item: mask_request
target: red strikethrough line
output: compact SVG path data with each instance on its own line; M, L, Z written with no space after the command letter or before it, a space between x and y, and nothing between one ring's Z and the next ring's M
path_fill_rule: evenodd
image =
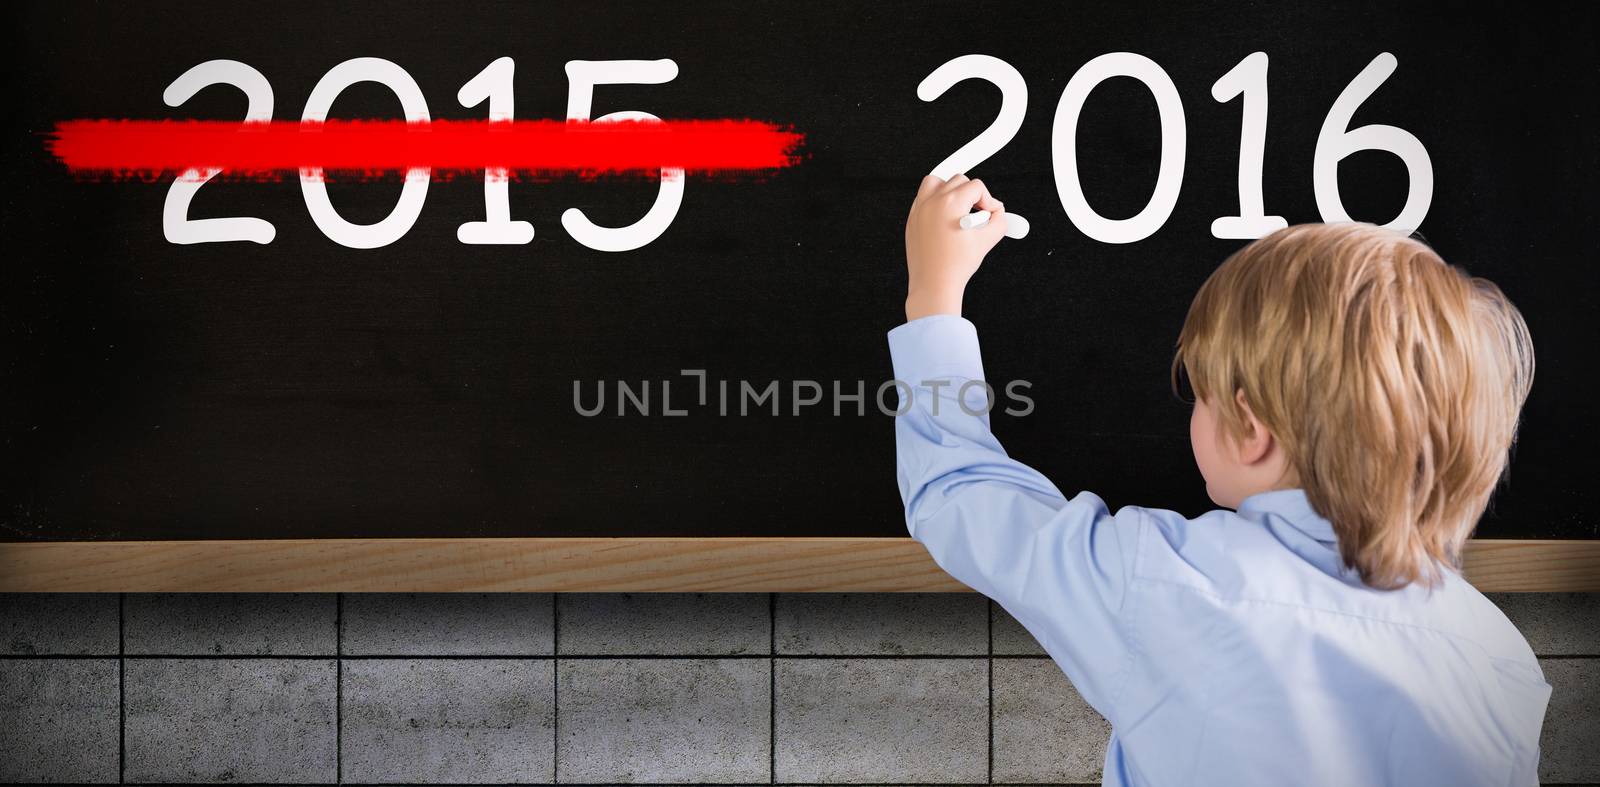
M772 123L747 119L580 121L543 120L471 121L332 120L321 122L277 121L205 121L90 119L59 122L45 140L47 149L75 175L123 178L178 174L190 169L219 168L234 177L268 178L309 168L371 174L430 168L434 175L501 170L508 176L643 174L666 168L681 168L688 173L729 175L770 171L798 164L801 134Z

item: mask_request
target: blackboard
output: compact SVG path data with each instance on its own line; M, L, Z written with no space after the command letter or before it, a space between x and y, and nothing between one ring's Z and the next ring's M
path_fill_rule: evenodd
M968 79L926 103L915 89L932 70L963 54L987 54L1016 68L1030 93L1016 136L974 170L1033 230L994 252L966 298L992 380L1029 380L1030 415L993 418L1009 452L1046 472L1064 490L1092 489L1110 501L1198 513L1209 507L1187 444L1187 412L1166 387L1172 346L1192 294L1216 264L1245 240L1212 237L1212 220L1239 212L1241 100L1216 101L1211 86L1254 51L1269 56L1262 191L1266 212L1294 223L1321 220L1312 180L1320 128L1347 84L1386 52L1396 69L1355 111L1352 125L1389 124L1417 137L1430 159L1435 183L1420 232L1446 259L1499 283L1527 317L1539 364L1509 482L1478 532L1485 537L1593 538L1600 534L1594 355L1600 157L1595 7L1310 3L741 3L13 3L5 8L7 112L4 157L4 475L0 479L0 538L6 541L524 536L904 536L893 471L892 421L871 400L891 374L884 333L903 319L903 220L919 177L994 121L1002 100L994 84ZM174 109L161 101L166 86L197 63L226 58L251 65L271 81L275 120L297 120L313 88L330 69L354 57L385 58L415 79L435 120L484 117L456 100L457 89L497 58L512 57L517 118L564 118L568 60L672 59L679 73L668 83L596 87L593 113L636 108L666 118L750 118L803 134L799 164L752 178L687 178L681 210L661 237L632 252L592 251L563 230L561 213L576 206L599 224L623 225L644 214L658 187L648 176L511 183L510 212L537 230L526 245L464 245L456 228L485 214L481 181L433 182L414 227L375 250L342 247L314 225L296 182L211 182L194 198L189 217L256 216L275 225L274 241L174 245L164 238L162 213L170 182L76 178L45 146L58 122L92 118L239 120L245 108L238 90L211 86ZM1174 210L1151 235L1130 244L1096 241L1066 215L1053 172L1052 131L1063 89L1087 62L1120 51L1154 61L1181 98L1185 160ZM1121 76L1097 85L1082 104L1075 144L1081 190L1099 215L1126 219L1149 201L1163 151L1152 88ZM1351 217L1385 223L1402 210L1411 176L1393 154L1352 154L1337 166L1338 190ZM391 211L400 189L397 179L327 186L345 220L373 223ZM651 380L652 415L604 413L578 413L573 392ZM714 391L719 381L779 384L780 413L719 414ZM399 118L395 94L369 82L343 91L332 113L341 118ZM866 387L866 413L833 415L831 383ZM820 381L824 400L792 415L794 380ZM698 407L686 369L704 369L713 397ZM662 380L685 415L661 415Z

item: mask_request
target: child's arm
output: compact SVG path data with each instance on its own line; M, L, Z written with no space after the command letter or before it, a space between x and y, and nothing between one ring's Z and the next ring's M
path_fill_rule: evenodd
M1003 231L1003 208L977 182L958 177L947 184L932 178L924 181L907 223L907 252L910 277L906 323L888 333L896 377L911 394L896 422L897 474L909 531L950 575L997 601L1021 621L1059 661L1087 700L1105 713L1120 677L1126 672L1130 644L1119 616L1139 530L1140 509L1128 508L1112 516L1099 498L1087 492L1069 500L1043 475L1008 456L990 430L984 385L984 376L975 327L959 315L962 290ZM997 213L984 229L960 230L957 221L975 205Z

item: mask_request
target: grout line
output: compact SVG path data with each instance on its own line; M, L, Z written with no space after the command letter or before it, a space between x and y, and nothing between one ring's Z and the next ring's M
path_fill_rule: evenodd
M769 741L769 783L776 784L776 626L776 609L777 593L769 593Z
M118 628L119 650L118 668L119 690L119 768L118 783L126 783L126 670L125 621L126 593L118 593Z
M343 661L342 624L344 601L344 593L336 593L336 613L335 617L336 635L335 661L336 671L336 783L343 784L342 761L342 667Z
M343 656L341 660L350 661L381 660L549 660L557 658L564 661L629 659L640 660L761 660L775 658L766 654L697 653L673 654L593 654L552 656L547 654L364 654ZM840 653L836 654L787 654L782 657L789 660L984 660L990 657L983 654L896 654L871 653L864 654ZM126 660L328 660L329 655L283 654L259 654L168 653L164 654L127 654ZM0 654L0 660L37 660L43 658L63 660L106 659L107 655L66 654L48 655ZM992 658L1004 660L1050 660L1049 655L997 654ZM1595 659L1598 655L1540 656L1544 659Z
M994 784L994 721L995 717L994 698L994 621L995 615L994 600L987 600L986 609L986 615L988 652L987 667L988 674L987 683L988 696L987 709L988 724L987 771L986 781L990 784Z
M343 661L382 660L535 660L556 658L547 654L430 654L395 653L345 655ZM578 654L560 655L560 660L605 660L609 659L670 660L714 659L719 660L754 660L772 658L765 654L711 653L658 654L654 653ZM329 655L281 654L164 653L160 654L124 654L126 660L328 660ZM835 653L831 654L785 654L782 658L796 660L850 659L855 660L984 660L992 657L982 654L922 654ZM109 655L79 654L0 654L0 661L57 660L105 660ZM1536 655L1538 660L1600 660L1600 654L1580 654L1550 654ZM1043 661L1052 659L1048 654L993 654L992 658L1000 660Z
M777 782L774 787L838 787L842 784L847 784L851 787L961 787L962 783L937 782L925 783L910 782L876 783ZM645 782L654 787L730 787L728 782ZM381 785L385 787L432 787L440 782L344 782L343 785ZM164 787L206 787L218 784L217 782L163 782ZM1097 784L1075 783L1038 783L1027 787L1101 787ZM616 782L576 782L567 784L576 787L616 787ZM507 787L533 787L550 784L545 782L507 782L495 784ZM1593 783L1545 782L1546 787L1593 787ZM38 785L42 787L61 784L58 782L5 782L6 785ZM310 782L296 783L304 787L315 787L319 785L331 785L335 783Z
M560 716L559 693L559 660L560 656L559 639L559 603L558 594L551 592L552 654L552 704L551 708L553 736L552 745L552 783L559 783L559 751L560 739L559 720Z

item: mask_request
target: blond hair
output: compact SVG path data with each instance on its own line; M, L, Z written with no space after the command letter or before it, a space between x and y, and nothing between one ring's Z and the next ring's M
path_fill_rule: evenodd
M1290 468L1314 509L1333 524L1343 561L1371 587L1393 590L1416 581L1430 587L1439 581L1439 561L1458 567L1461 551L1505 469L1535 367L1531 342L1521 315L1496 285L1445 263L1430 247L1405 235L1366 223L1294 225L1265 236L1233 254L1210 276L1195 297L1179 338L1172 374L1187 373L1195 393L1216 408L1224 433L1237 439L1245 423L1236 392L1283 448Z

